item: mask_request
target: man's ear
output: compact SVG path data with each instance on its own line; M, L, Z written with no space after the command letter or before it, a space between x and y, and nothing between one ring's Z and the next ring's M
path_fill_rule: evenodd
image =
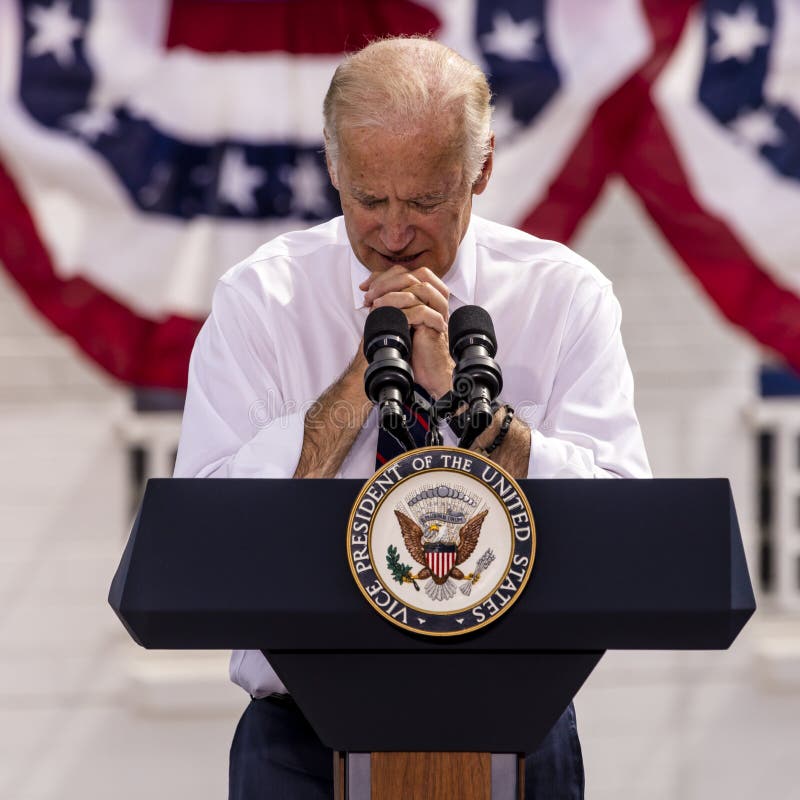
M335 189L339 190L338 179L337 175L329 155L329 145L330 139L327 131L323 130L325 145L325 156L327 169L331 182Z
M490 136L490 150L483 163L481 172L473 185L472 190L473 194L479 195L485 190L492 172L494 148L495 144L495 137L493 132Z

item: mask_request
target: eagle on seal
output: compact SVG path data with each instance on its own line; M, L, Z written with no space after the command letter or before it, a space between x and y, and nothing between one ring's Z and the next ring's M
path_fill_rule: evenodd
M453 565L445 575L439 575L432 571L428 565L423 538L432 536L438 538L438 526L428 526L430 530L423 531L419 524L399 510L394 511L400 526L403 539L409 554L424 568L412 578L422 580L430 578L439 586L443 585L451 578L458 580L472 580L473 574L466 575L457 567L470 557L477 545L483 523L489 509L484 509L461 526L453 542L457 547Z

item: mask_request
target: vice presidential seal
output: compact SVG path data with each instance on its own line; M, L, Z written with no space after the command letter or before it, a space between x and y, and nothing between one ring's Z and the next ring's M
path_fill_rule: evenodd
M511 607L528 581L535 556L535 526L528 501L513 478L484 456L456 448L430 447L407 452L384 465L364 486L353 507L348 524L348 559L357 585L372 607L393 623L405 629L431 636L461 635L491 623Z

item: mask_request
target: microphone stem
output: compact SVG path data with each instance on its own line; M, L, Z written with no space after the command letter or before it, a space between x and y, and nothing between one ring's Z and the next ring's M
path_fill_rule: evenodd
M406 451L416 449L416 444L407 426L406 418L399 400L395 399L390 399L381 404L378 421L379 427L394 437Z

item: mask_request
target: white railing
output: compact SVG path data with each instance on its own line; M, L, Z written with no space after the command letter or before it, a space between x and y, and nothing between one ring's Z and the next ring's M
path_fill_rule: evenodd
M770 593L776 611L795 612L800 611L800 399L761 399L754 408L753 422L758 432L768 432L773 436L770 479L771 498L770 540L772 555L772 584Z
M180 433L182 414L176 411L142 412L131 411L120 419L117 427L123 445L129 449L139 447L145 452L145 472L144 479L170 477L173 471L174 454L177 449Z

